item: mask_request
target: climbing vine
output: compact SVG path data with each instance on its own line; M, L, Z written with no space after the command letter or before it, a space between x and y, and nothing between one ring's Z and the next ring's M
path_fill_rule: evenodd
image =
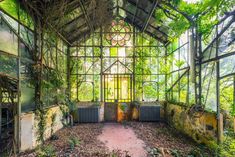
M36 116L38 120L38 132L37 141L43 143L45 142L45 136L44 136L45 134L47 118L47 110L45 110L42 104L37 104L36 115Z
M173 39L178 37L188 29L192 26L194 26L198 25L198 30L203 36L205 40L210 34L215 25L219 22L217 17L224 15L225 13L225 16L230 16L235 13L231 12L231 11L235 2L235 0L211 0L195 1L194 3L190 3L186 1L182 0L174 0L172 1L167 1L162 3L161 5L162 9L156 11L155 14L157 18L157 20L166 21L165 24L166 25L170 26L171 30L169 33L174 37ZM166 19L170 19L171 20L166 20Z

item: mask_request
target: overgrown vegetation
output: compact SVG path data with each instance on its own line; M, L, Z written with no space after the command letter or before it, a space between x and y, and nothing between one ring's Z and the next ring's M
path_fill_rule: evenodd
M117 95L122 95L124 101L130 101L134 99L138 101L152 101L165 100L177 104L183 104L190 108L200 98L203 109L213 112L217 110L216 105L220 104L221 112L224 116L224 129L226 133L233 128L231 121L235 115L234 91L235 89L234 64L234 17L235 13L234 8L235 0L200 0L190 3L185 0L166 0L159 3L155 11L150 24L159 27L158 34L161 30L167 37L167 44L147 30L143 32L135 28L134 21L128 23L120 17L113 16L114 1L98 0L90 0L85 5L83 1L79 1L72 9L67 0L53 1L27 1L5 0L0 3L1 13L0 72L5 76L20 80L21 89L22 109L34 110L38 119L38 141L44 143L48 108L53 105L60 105L64 120L63 123L67 126L70 115L74 115L77 101L89 101L98 107L101 101L117 101ZM200 66L202 95L198 98L196 94L198 85L190 81L192 65L190 60L189 39L191 32L198 40L196 49L203 54L195 59L196 69L199 70L198 60L204 62ZM233 135L229 134L219 148L224 157L234 153L234 142ZM73 28L80 28L76 22L77 16L84 13L84 25L90 31L78 32ZM118 80L119 78L104 80L103 76L104 72L113 75L128 75L132 80ZM51 134L54 133L55 114L51 117ZM112 39L107 38L110 34L121 40L114 44ZM126 3L115 2L120 10ZM124 112L128 105L124 104L120 107ZM228 28L217 38L218 34L228 26ZM48 148L48 152L53 154L52 148ZM216 82L219 78L219 90ZM123 12L125 19L128 14ZM6 86L3 81L0 86ZM112 100L102 100L108 97ZM73 140L70 145L76 145ZM61 105L65 105L70 109L67 109ZM111 25L112 29L105 27ZM70 43L76 43L73 47ZM215 73L217 68L219 74ZM219 98L216 92L219 91ZM75 24L67 27L71 23ZM219 66L215 67L218 62ZM128 100L123 97L127 96Z
M217 23L218 25L218 17L220 16L224 16L225 13L227 15L225 16L230 16L234 13L231 14L235 1L233 0L196 0L193 2L188 2L185 0L175 0L171 1L163 2L162 7L163 7L168 10L172 10L169 12L164 11L166 10L159 10L155 13L159 20L165 21L169 21L170 22L164 24L167 25L173 30L170 32L173 36L178 37L188 29L193 26L197 25L198 29L199 32L203 35L205 40L211 34L212 30ZM170 21L166 20L170 18Z
M70 140L69 138L68 143L71 150L72 148L72 150L76 147L80 145L81 142L79 138L77 137L70 137Z
M54 128L56 120L56 118L57 114L55 113L54 112L51 116L51 136L53 136L54 132ZM52 139L52 138L51 137L51 139Z
M42 144L45 142L45 133L47 122L47 110L44 108L43 108L42 104L37 104L36 116L38 121L37 130L37 135L38 133L37 140L38 142Z
M39 157L56 157L55 149L53 145L44 145L46 146L42 146L36 149L36 155Z
M229 157L235 156L235 134L233 130L229 130L231 131L228 131L225 135L223 142L220 145L219 143L217 150L218 148L219 155Z

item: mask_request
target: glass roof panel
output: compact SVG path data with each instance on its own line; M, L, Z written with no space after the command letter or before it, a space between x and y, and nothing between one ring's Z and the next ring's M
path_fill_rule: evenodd
M63 25L64 25L68 23L82 15L82 12L80 7L73 10L73 11L66 15L63 21Z

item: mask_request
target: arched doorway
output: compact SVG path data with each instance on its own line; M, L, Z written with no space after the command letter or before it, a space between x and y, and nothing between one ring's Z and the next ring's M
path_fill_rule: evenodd
M103 90L104 88L104 99L105 107L104 116L106 121L116 121L117 119L117 115L118 103L130 103L133 99L133 74L131 70L121 62L118 60L115 62L102 73L103 81L104 81L104 85Z

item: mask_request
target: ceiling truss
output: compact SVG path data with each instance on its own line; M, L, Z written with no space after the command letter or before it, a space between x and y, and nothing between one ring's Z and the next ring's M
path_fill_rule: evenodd
M161 21L156 22L155 11L158 9L165 9L160 6L162 0L147 0L143 1L139 0L123 0L123 4L121 6L119 0L102 0L106 3L110 3L110 7L107 9L110 14L112 14L112 18L117 18L115 17L121 18L135 27L141 32L144 32L155 38L164 44L168 44L170 39L168 35L168 31L169 27L163 25ZM93 3L97 3L101 0L59 0L61 1L65 1L66 7L65 13L63 18L69 18L63 22L59 23L58 30L63 37L72 45L76 43L86 36L86 37L100 27L95 23L93 18L96 7L91 8L90 5ZM28 6L28 7L32 6L29 1L23 0L24 3L23 6ZM59 21L58 17L53 20L55 21L50 21L51 26L52 25ZM35 14L40 12L41 14L42 10L38 10L34 8ZM121 15L119 11L125 12L125 16ZM172 15L166 10L163 11L170 15ZM75 11L76 15L72 15ZM43 2L46 3L46 0Z

